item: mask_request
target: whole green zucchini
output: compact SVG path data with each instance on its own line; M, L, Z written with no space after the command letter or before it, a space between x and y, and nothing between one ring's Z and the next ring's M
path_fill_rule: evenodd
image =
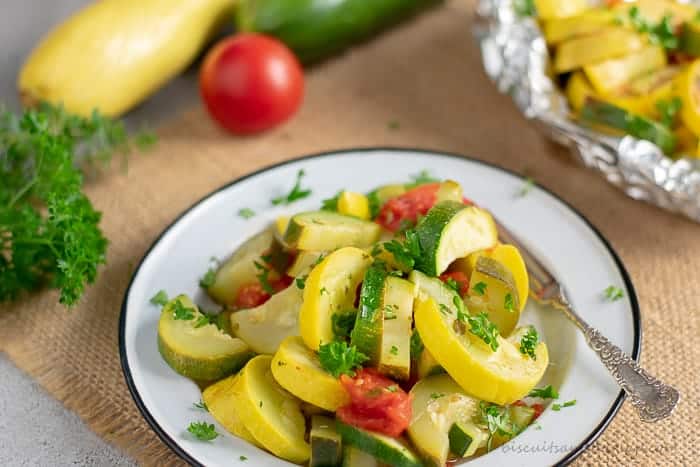
M276 37L289 46L297 55L301 62L307 64L321 60L339 52L358 42L363 40L427 7L441 3L442 0L241 0L236 11L235 19L237 30L243 32L261 32Z

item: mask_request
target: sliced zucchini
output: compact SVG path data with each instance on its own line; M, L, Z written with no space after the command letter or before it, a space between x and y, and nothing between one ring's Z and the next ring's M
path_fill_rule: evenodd
M286 274L291 277L298 277L307 275L318 262L325 253L324 252L308 251L299 251L296 257L287 271Z
M479 399L503 405L512 403L524 397L540 380L548 365L548 354L546 345L542 342L537 345L534 359L520 353L518 340L522 333L515 330L508 339L497 336L498 347L495 352L479 338L469 331L463 331L464 326L455 326L456 310L446 305L444 314L435 299L419 296L416 301L414 316L415 323L425 346L453 379L462 387L465 392Z
M494 220L488 212L475 206L466 206L460 202L452 201L444 201L435 205L419 223L416 228L421 248L421 255L416 265L417 269L431 276L437 276L446 270L455 259L464 257L476 251L492 247L497 243L498 237Z
M311 450L311 458L309 463L309 467L339 467L342 462L342 458L343 454L341 437L335 429L335 420L328 417L316 415L312 417L311 422L310 440Z
M605 95L618 90L635 78L662 68L666 66L667 62L665 51L661 46L650 45L624 56L588 65L582 69L597 92Z
M508 336L517 325L520 315L520 303L519 294L513 274L504 264L486 255L478 257L470 279L469 300L469 308L477 313L483 311L487 313L489 320L497 326L502 336Z
M258 281L257 276L259 272L254 263L261 261L261 257L272 248L274 241L273 229L267 229L251 238L238 248L226 262L220 266L216 273L214 283L207 288L207 292L216 302L226 305L232 305L235 301L241 287ZM270 279L274 279L278 276L275 271L271 271Z
M299 325L298 321L299 311L302 305L302 292L295 284L291 284L289 287L274 295L266 302L260 306L231 313L231 328L235 335L245 341L255 352L263 354L274 354L282 341L289 336L299 335Z
M408 431L409 436L414 445L430 465L445 465L450 449L450 440L449 433L452 426L455 422L470 422L478 411L479 401L467 395L459 385L447 375L439 375L421 379L410 391L412 398L412 416ZM482 442L482 435L475 435L476 442L472 446L475 451Z
M649 141L657 145L663 151L667 154L672 154L676 144L675 138L671 130L661 124L641 116L632 114L621 108L614 105L591 98L589 98L584 105L581 111L581 120L585 123L604 126L621 131L637 138Z
M360 219L366 220L370 219L369 199L364 194L348 191L343 191L339 196L337 205L339 214L356 217Z
M459 297L455 291L440 280L436 278L429 277L419 271L413 270L409 276L409 280L417 286L417 296L425 298L428 297L433 298L441 309L446 313L455 313L454 308L454 299Z
M209 386L204 390L202 395L203 401L206 405L209 412L227 431L247 441L256 446L260 447L260 445L245 426L234 408L234 404L235 394L233 390L238 375L232 375Z
M507 417L511 422L516 433L519 433L530 425L534 418L535 412L533 408L525 406L517 406L511 405L506 408ZM492 450L499 447L512 439L512 436L495 433L490 444Z
M441 374L445 372L445 371L435 359L432 355L427 349L423 349L419 358L417 362L417 370L418 378L420 379L435 375Z
M237 371L253 356L253 351L243 340L229 336L214 324L201 324L207 320L195 304L186 295L180 295L164 306L158 323L158 348L165 361L179 374L200 381L211 381L223 378ZM180 309L178 316L190 317L190 319L176 318L175 311Z
M372 261L371 256L358 248L348 247L337 250L327 256L317 265L313 269L306 279L303 294L303 303L299 315L299 320L301 335L307 347L317 351L321 343L328 343L334 340L333 322L332 316L337 313L344 313L354 308L357 288L362 281L366 271Z
M410 375L411 362L410 357L410 345L412 330L414 293L415 288L414 284L406 280L391 276L386 279L382 303L384 313L380 355L378 368L380 372L399 380L407 380Z
M381 351L381 343L384 321L383 297L388 273L384 265L380 263L376 263L368 268L361 287L359 306L354 328L351 334L351 343L356 346L358 350L367 356L372 365L378 365Z
M234 408L243 423L257 441L264 447L279 457L297 463L306 462L310 457L310 446L305 440L305 420L300 408L300 402L281 388L274 379L270 367L272 357L260 355L254 358L244 367L234 385Z
M623 56L641 49L647 44L646 38L634 31L621 27L608 27L592 35L570 39L560 44L557 49L554 60L554 68L557 73L569 72L588 65Z
M474 454L478 448L486 444L489 435L476 426L472 422L466 421L458 421L453 424L448 433L450 450L453 454L461 458L468 457Z
M315 251L331 251L343 247L353 246L358 247L366 247L372 245L378 240L381 233L381 227L376 223L328 211L316 211L297 214L291 218L284 236L284 242L289 246L300 250Z
M407 445L398 439L378 433L372 432L337 421L337 430L342 436L343 443L357 448L375 457L378 461L386 463L394 467L422 467L423 464L417 455L411 451Z
M343 452L343 460L342 467L379 467L379 463L375 457L361 450L351 446L345 446Z
M317 354L308 348L300 337L292 336L283 341L274 356L271 367L272 373L276 380L282 387L301 400L329 411L334 411L339 407L349 403L349 397L339 380L335 378L321 367Z

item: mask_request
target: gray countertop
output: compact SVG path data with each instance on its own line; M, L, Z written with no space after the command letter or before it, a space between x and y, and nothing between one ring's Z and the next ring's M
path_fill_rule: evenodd
M67 410L10 362L4 354L0 353L0 371L3 381L0 385L0 466L131 466L135 463L118 450L104 442L87 427L75 414ZM36 43L51 26L59 22L83 5L91 2L87 0L0 0L0 103L13 110L19 109L15 84L18 71L24 59ZM196 100L195 70L191 70L173 81L145 104L133 111L126 119L130 125L139 126L145 123L152 126L171 115L188 102Z

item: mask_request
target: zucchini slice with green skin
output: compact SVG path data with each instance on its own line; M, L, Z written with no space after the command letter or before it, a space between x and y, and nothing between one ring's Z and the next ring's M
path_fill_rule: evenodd
M483 431L470 422L462 421L458 421L453 424L448 433L450 451L455 455L462 458L471 456L480 447L487 441L488 435Z
M424 465L418 456L414 453L402 442L398 439L378 433L372 432L337 421L337 430L342 436L343 443L353 446L375 457L378 461L386 463L394 467L422 467Z
M672 131L663 125L639 115L633 114L617 106L588 97L581 111L580 118L584 124L600 125L621 131L634 137L654 143L666 154L672 154L676 144L676 139Z
M421 254L416 264L417 269L431 276L437 276L444 272L455 259L465 257L474 252L495 246L498 240L497 230L493 219L488 212L475 206L465 206L462 202L450 201L442 201L435 205L419 223L416 229L420 243Z
M342 458L343 454L341 437L335 428L335 421L327 416L314 415L311 420L311 428L310 435L311 455L309 467L339 467L342 462Z
M261 32L276 37L289 46L303 63L311 63L324 59L349 47L355 43L363 40L427 7L439 4L441 0L365 0L258 0L240 2L236 8L235 19L237 31Z
M372 245L378 240L381 234L381 227L375 223L350 216L343 215L329 211L313 211L295 215L290 220L284 236L284 243L291 248L307 251L331 251L343 247L353 246L360 248Z
M158 349L165 361L178 373L194 380L205 381L219 380L239 370L255 354L243 340L229 336L214 324L201 324L206 318L186 295L180 295L164 306L158 323ZM178 316L190 317L190 319L176 319L175 308L185 309Z
M425 378L429 376L437 375L445 373L445 371L435 359L432 355L427 349L423 349L419 358L417 362L417 370L418 378L421 379Z
M379 463L375 457L361 450L351 446L344 446L343 459L342 467L379 467Z
M700 25L695 21L690 21L683 24L683 30L680 42L680 49L684 52L694 57L700 56Z
M265 303L257 307L234 312L230 314L231 328L236 336L242 339L256 352L262 354L274 354L283 340L289 336L299 335L299 325L298 321L299 311L302 305L302 292L294 283L285 289L275 294Z
M388 272L382 263L374 263L367 269L361 288L359 306L354 328L351 333L351 342L357 349L368 357L372 365L378 365L381 351L381 344L384 322L383 298Z
M384 289L382 305L383 313L383 325L378 370L382 373L400 380L408 380L411 366L410 351L410 344L412 329L412 316L415 285L408 281L397 277L388 276Z

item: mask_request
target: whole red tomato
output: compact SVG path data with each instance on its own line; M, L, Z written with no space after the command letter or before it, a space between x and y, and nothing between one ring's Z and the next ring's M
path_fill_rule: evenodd
M225 128L237 134L249 134L266 130L288 119L299 107L303 98L303 72L301 66L292 52L281 41L259 34L240 34L221 41L208 52L200 71L200 92L211 116Z

